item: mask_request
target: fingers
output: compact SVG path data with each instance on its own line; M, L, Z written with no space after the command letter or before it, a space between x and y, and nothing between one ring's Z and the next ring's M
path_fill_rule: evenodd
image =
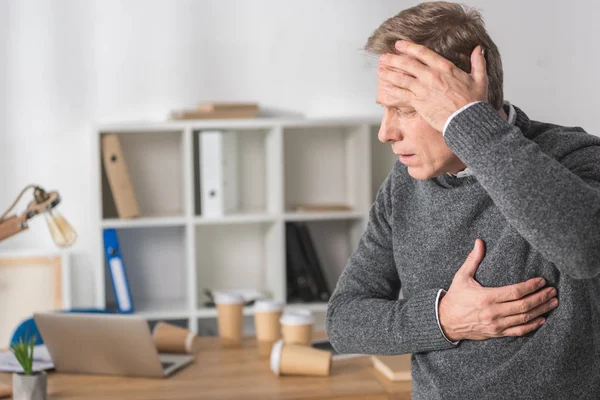
M503 331L500 336L522 336L537 329L545 323L544 318L539 317L525 324L514 326Z
M479 44L473 51L471 55L471 75L477 84L478 85L485 90L487 90L488 84L488 79L485 54L485 49Z
M525 324L538 317L554 309L558 306L558 299L552 297L552 299L541 304L525 312L514 315L507 316L503 317L498 320L498 325L500 329L505 330L511 327L520 325Z
M410 90L414 92L415 91L415 87L418 83L417 79L401 71L393 70L386 68L380 66L377 71L378 76L381 81L385 82L384 87L391 85Z
M474 278L474 276L484 255L485 251L483 241L480 239L476 239L474 248L468 256L466 260L457 273L457 275L460 275L466 278Z
M396 43L395 47L399 52L407 54L413 57L413 58L430 67L442 70L447 70L453 68L454 66L451 62L425 46L414 43L406 40L403 40Z
M430 69L425 65L419 61L405 54L399 54L385 53L380 56L380 67L389 68L393 68L404 72L420 79L424 79L426 75L430 74Z
M493 293L493 298L497 303L503 302L514 301L534 292L545 285L544 279L540 278L533 278L523 282L508 286L494 288L490 288L488 292Z
M378 79L378 92L380 92L390 99L394 99L387 105L391 105L393 104L398 106L403 105L408 106L414 98L414 94L410 90L402 88L398 86L393 85L381 79Z
M494 311L500 316L507 316L525 313L547 302L556 296L556 289L549 287L517 300L501 303L494 306Z

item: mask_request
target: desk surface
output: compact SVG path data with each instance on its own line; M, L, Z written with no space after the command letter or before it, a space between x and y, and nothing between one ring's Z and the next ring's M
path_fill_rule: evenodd
M199 350L194 363L169 378L161 379L130 378L122 377L69 374L50 372L48 385L49 399L115 399L119 398L136 399L209 399L213 400L248 399L360 399L368 400L391 399L403 400L411 398L411 382L391 382L373 368L369 357L364 357L333 361L330 377L320 377L276 376L270 371L268 359L259 356L259 351L253 338L246 338L241 348L222 348L217 338L200 337ZM11 374L0 374L0 382L9 383L11 379Z

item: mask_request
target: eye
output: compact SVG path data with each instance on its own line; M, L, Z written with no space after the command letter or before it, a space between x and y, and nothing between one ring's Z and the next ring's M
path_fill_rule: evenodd
M405 111L398 109L396 110L398 116L404 117L411 118L417 115L416 110Z

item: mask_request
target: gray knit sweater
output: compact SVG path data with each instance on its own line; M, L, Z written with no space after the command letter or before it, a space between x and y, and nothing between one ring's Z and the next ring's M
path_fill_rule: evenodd
M333 345L339 352L385 355L412 353L413 399L600 399L600 138L589 134L577 127L565 127L532 121L516 106L516 125L510 125L487 103L478 103L457 115L450 123L445 133L446 144L472 171L474 175L458 178L445 174L423 181L412 178L398 161L379 190L370 212L369 224L339 280L329 303L325 328ZM464 340L455 346L444 338L436 321L435 300L439 289L448 289L455 274L472 250L476 237L484 240L486 251L475 277L482 286L496 287L518 283L534 277L542 277L558 291L559 307L547 314L547 323L526 336L490 339L482 341ZM398 297L402 286L403 298Z

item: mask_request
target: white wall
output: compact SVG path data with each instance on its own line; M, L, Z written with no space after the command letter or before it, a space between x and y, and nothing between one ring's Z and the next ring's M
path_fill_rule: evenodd
M315 115L379 114L380 110L374 103L375 69L359 50L371 32L385 19L418 2L394 0L362 1L321 0L287 1L276 0L182 1L157 0L109 1L58 0L54 1L0 0L0 192L1 212L24 185L33 181L49 189L59 189L64 199L61 209L81 235L74 249L77 289L74 298L79 305L92 305L93 298L90 266L95 227L89 217L92 200L89 125L93 123L164 118L170 109L191 105L202 100L256 100L264 106ZM585 127L590 133L600 133L600 123L594 117L600 101L595 95L600 80L595 72L600 56L595 51L600 29L595 22L600 6L592 1L555 2L546 0L466 1L482 10L489 31L501 50L504 61L506 98L525 110L534 119ZM3 242L0 247L52 247L42 217L33 221L30 231Z

